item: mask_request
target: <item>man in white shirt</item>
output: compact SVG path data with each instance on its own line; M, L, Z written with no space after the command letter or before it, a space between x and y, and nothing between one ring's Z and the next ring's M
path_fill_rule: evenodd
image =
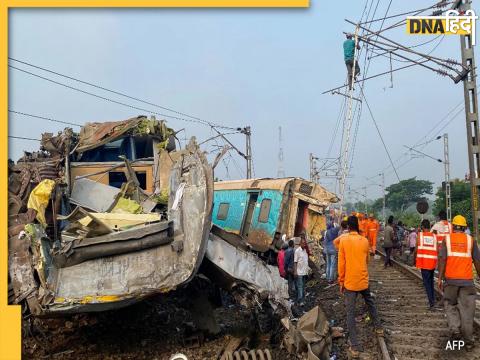
M307 244L305 239L295 238L295 243L299 242L300 243L298 247L296 247L294 255L294 275L296 280L297 288L297 303L300 307L304 305L304 295L305 279L308 272L308 255L306 249Z

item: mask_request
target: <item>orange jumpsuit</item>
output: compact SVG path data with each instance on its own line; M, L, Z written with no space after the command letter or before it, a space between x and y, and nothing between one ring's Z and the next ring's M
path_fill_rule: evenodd
M379 224L377 220L376 219L372 219L368 221L367 232L367 237L369 241L370 251L370 253L375 253L376 248L377 236L379 229Z
M360 235L367 237L367 233L368 219L360 218L359 221L359 225Z

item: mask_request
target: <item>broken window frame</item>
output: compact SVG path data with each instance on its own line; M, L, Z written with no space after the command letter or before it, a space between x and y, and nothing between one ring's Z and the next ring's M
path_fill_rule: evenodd
M230 206L230 203L223 202L219 204L219 205L217 213L217 219L220 220L225 220L228 218L228 214ZM226 206L226 211L225 209Z
M258 217L258 222L263 223L267 223L269 218L269 215L271 210L272 200L268 198L264 198L261 203L260 205L260 209ZM264 204L268 204L268 209L267 206L267 205Z

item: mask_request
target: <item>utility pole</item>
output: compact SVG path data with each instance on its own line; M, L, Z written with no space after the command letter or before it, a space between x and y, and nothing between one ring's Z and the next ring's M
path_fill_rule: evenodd
M472 34L460 35L462 60L462 65L470 70L466 77L463 79L464 87L464 96L466 119L470 179L471 187L471 209L473 221L473 236L478 242L478 223L479 219L478 202L478 197L480 185L479 171L480 167L479 128L478 106L474 50L472 44ZM453 7L460 12L466 11L471 9L471 0L458 0Z
M448 138L448 134L445 133L443 136L444 142L444 157L445 179L445 183L446 205L447 219L450 223L451 221L451 216L452 218L451 209L451 197L450 174L450 168L449 155Z
M354 87L355 83L355 72L358 53L357 47L358 43L358 25L355 30L355 46L351 79L352 86L349 90L348 101L348 106L344 123L344 142L342 147L341 160L341 170L339 182L340 188L340 214L342 214L345 194L346 179L348 175L349 167L349 161L350 139L353 116Z
M366 186L363 188L364 192L364 199L365 199L364 201L365 211L366 215L368 213L367 202L367 188Z
M246 160L247 165L246 167L247 179L252 178L252 166L251 143L251 130L250 126L235 129L246 136L246 153L244 153L238 148L219 131L213 126L211 128L227 143L242 157Z
M318 161L318 157L316 157L311 153L309 154L310 172L310 181L316 183L318 183L320 179L319 178L319 172L317 168L316 161L317 159Z
M282 142L282 128L283 127L279 126L279 151L278 158L279 164L278 162L277 178L283 178L285 177L284 164L284 158Z
M386 210L385 212L386 206L386 201L385 184L385 176L384 172L381 173L382 177L382 182L383 200L383 204L382 215L384 223L384 227L386 224Z
M251 179L252 177L252 166L251 137L251 128L250 126L246 126L243 130L242 132L246 135L246 153L245 157L246 161L246 175L247 179Z

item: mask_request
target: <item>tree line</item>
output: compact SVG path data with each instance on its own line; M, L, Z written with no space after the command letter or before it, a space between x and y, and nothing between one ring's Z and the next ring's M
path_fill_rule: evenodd
M385 190L386 216L393 215L397 220L401 221L409 227L418 227L421 221L421 215L416 211L415 206L419 201L424 200L429 201L430 205L430 210L424 217L433 220L441 209L446 210L446 199L445 184L438 188L433 199L427 195L433 195L433 183L427 180L420 180L414 177L388 186ZM470 183L460 179L456 179L450 182L451 191L452 217L458 214L465 216L470 227L472 224L472 217L470 204L471 200L471 194ZM383 202L383 197L374 200L360 201L353 203L349 202L344 205L347 212L355 211L373 213L380 220L382 216Z

